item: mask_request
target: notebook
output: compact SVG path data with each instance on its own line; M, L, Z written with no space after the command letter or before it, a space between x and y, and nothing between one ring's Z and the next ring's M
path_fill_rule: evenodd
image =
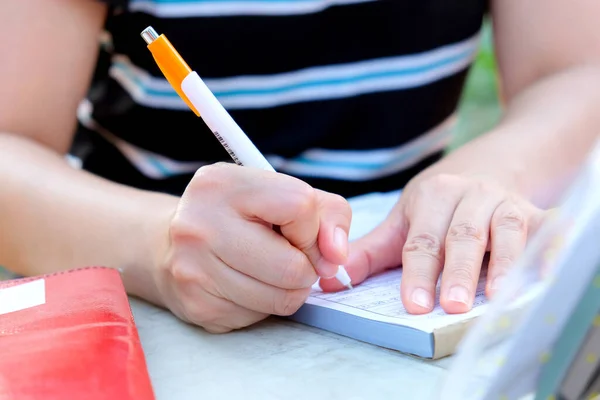
M478 287L473 309L469 313L450 315L445 313L437 303L432 313L424 315L410 315L404 308L400 299L400 282L402 275L401 269L393 269L370 278L353 289L334 293L323 293L316 284L306 303L290 318L298 322L383 347L425 358L436 359L452 354L465 331L473 320L484 311L486 303L484 291L485 283L484 273ZM384 220L400 196L400 191L385 193L373 193L348 200L353 212L350 240L354 240L366 234Z
M0 399L30 400L35 399L53 400L76 399L99 400L150 400L154 398L144 356L125 290L117 270L105 268L83 268L55 274L0 282Z

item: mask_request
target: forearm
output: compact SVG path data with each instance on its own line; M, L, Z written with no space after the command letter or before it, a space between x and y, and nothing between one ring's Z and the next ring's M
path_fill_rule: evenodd
M177 203L176 197L142 191L110 182L69 166L60 155L30 140L12 135L0 133L0 234L0 264L19 274L32 275L91 265L99 265L122 269L126 288L130 293L155 301L151 280L147 272L167 245L168 222Z
M442 173L454 173L472 175L482 175L498 181L540 205L546 205L552 201L549 191L559 191L580 165L598 137L600 122L600 69L592 67L570 69L553 75L539 81L510 101L503 120L496 128L460 148L424 172L423 176Z

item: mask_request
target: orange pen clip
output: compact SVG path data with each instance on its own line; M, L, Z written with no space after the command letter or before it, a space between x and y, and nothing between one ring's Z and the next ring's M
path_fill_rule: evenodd
M186 103L195 114L200 117L199 113L189 100L181 88L182 81L192 72L192 70L169 41L164 34L159 35L152 27L147 27L141 34L156 63L167 80L178 94Z

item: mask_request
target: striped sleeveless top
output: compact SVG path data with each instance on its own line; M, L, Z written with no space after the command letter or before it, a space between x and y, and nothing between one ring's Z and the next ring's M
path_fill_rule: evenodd
M93 83L78 112L80 147L83 168L111 180L148 190L181 194L197 168L205 164L232 160L200 118L194 115L162 76L139 34L148 25L165 34L277 171L300 178L318 188L347 196L398 189L423 168L436 161L449 141L463 84L477 49L477 41L487 3L483 0L105 0L111 4L100 46L101 51Z

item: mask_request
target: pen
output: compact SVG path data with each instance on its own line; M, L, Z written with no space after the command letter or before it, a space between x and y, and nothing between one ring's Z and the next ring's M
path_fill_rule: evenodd
M229 154L235 163L239 165L253 167L271 171L276 171L246 135L205 84L197 73L191 69L168 40L164 34L159 35L152 27L146 27L141 34L156 63L169 83L195 114L203 119L206 124ZM343 266L339 266L335 278L347 288L352 288L351 279Z

